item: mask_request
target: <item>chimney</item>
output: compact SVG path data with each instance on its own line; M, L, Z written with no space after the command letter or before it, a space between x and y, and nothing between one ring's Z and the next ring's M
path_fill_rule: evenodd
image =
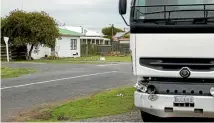
M84 30L82 26L80 26L81 28L81 33L84 33Z

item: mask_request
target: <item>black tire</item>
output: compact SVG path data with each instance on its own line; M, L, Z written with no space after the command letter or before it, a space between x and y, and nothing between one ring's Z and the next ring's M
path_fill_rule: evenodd
M160 122L161 120L162 119L158 117L150 114L143 111L141 111L141 116L144 122Z

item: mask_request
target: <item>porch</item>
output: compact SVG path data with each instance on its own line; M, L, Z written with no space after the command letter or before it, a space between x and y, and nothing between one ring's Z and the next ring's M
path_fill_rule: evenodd
M80 37L80 40L81 44L89 44L104 45L111 45L110 39L99 37Z

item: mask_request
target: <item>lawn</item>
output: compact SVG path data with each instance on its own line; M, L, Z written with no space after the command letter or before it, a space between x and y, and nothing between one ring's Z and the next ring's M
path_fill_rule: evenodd
M50 63L67 63L82 64L98 64L112 62L131 62L131 56L105 56L105 61L100 61L100 57L102 56L90 56L92 57L87 57L71 58L63 58L55 60L50 60L46 59L34 60L28 62L35 62Z
M40 116L37 116L26 121L35 121L33 122L40 121L44 122L46 121L50 121L54 122L61 121L79 121L77 120L92 118L104 116L114 115L123 113L128 112L134 109L134 99L133 95L135 89L131 87L124 87L126 88L122 88L110 90L100 93L79 99L71 101L69 101L66 103L56 107L53 107L47 111L47 109L44 113L40 113ZM38 111L36 112L40 112L42 111Z
M5 67L1 67L1 78L9 78L18 77L25 74L29 74L35 72L33 69L17 68L13 68Z

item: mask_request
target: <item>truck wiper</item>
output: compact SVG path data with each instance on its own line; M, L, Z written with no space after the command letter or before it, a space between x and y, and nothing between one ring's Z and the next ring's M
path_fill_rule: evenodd
M214 17L206 17L204 18L194 18L192 23L195 24L201 24L214 23Z

